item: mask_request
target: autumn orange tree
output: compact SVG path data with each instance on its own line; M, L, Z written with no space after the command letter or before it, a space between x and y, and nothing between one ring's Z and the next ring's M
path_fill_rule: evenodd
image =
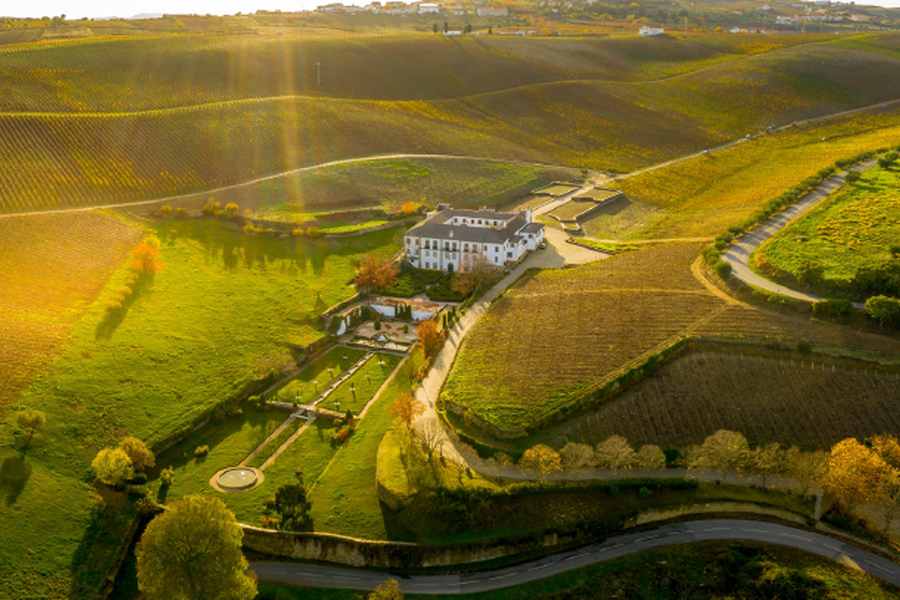
M545 479L548 475L561 470L562 463L560 455L552 448L543 444L537 444L525 451L519 461L519 466L535 470L541 480Z
M384 288L393 284L396 280L398 272L395 264L389 259L380 259L373 255L367 255L360 262L358 266L354 282L358 290L362 292L369 292L375 289Z
M154 236L148 236L137 245L132 251L131 266L132 270L139 274L146 275L152 275L159 272L162 267L162 262L160 259L160 244L159 239Z
M426 356L430 358L434 357L440 349L443 339L443 335L436 321L432 320L427 320L420 323L417 327L417 333L418 339L422 346Z
M413 423L416 417L424 411L424 406L414 397L412 393L407 392L399 396L394 402L391 407L391 413L398 422L408 431L412 430Z
M849 508L855 505L870 502L876 499L881 481L888 469L888 465L877 453L854 438L847 438L835 444L832 448L827 461L822 481L823 488L844 508Z

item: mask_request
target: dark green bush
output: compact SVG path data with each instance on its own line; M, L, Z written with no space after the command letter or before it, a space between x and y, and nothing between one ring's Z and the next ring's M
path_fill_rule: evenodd
M731 265L723 260L719 259L715 264L714 268L716 272L721 278L726 279L731 275L732 269Z
M827 299L815 303L812 307L812 314L818 317L835 318L848 316L852 310L852 305L850 301L841 299Z
M900 327L900 299L883 295L869 297L865 304L865 311L868 316L879 323L881 326L890 327Z

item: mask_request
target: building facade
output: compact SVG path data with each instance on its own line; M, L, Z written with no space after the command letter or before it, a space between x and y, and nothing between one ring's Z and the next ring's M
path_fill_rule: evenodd
M544 242L544 225L534 222L531 210L514 213L483 209L479 210L459 210L448 208L440 208L428 215L427 219L407 232L404 239L404 251L407 262L415 268L453 272L466 272L481 262L495 267L502 268L521 259L528 252L536 249Z

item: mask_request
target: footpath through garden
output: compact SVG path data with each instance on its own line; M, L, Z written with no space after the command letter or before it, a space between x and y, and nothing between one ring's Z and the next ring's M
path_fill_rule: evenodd
M750 266L751 255L766 241L824 200L845 184L846 176L842 174L835 174L825 180L817 187L794 204L763 222L747 233L735 240L721 258L732 267L732 275L749 286L812 304L825 299L815 294L796 290L775 282L754 271ZM848 170L858 172L872 166L876 162L872 159L854 165ZM863 303L853 303L856 308L863 308Z
M294 411L268 436L248 455L241 461L240 466L245 466L252 463L271 443L279 438L285 430L293 424L297 419L310 417L307 410L299 409ZM324 401L348 379L374 356L374 352L368 352L348 369L332 380L328 387L322 392L310 406L315 407ZM308 419L306 423L300 427L279 446L265 461L259 469L263 471L276 461L279 456L307 429L312 419ZM294 408L293 404L286 402L271 402L270 405L286 408Z

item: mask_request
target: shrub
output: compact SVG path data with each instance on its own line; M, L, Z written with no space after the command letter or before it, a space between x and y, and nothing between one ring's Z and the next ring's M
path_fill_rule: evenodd
M859 180L861 176L859 172L853 171L850 172L845 176L846 181L851 183L855 182Z
M341 445L347 441L352 434L353 430L352 426L348 425L344 425L335 431L332 439L334 444Z
M194 451L194 456L197 458L202 458L207 456L209 452L209 445L201 445L196 447Z
M204 205L202 208L202 213L207 216L215 216L219 214L221 210L221 204L214 199L210 198Z
M883 295L869 297L865 303L865 311L868 316L879 323L881 326L894 327L900 327L900 299Z
M119 446L128 456L133 466L135 471L142 472L155 466L155 455L146 445L143 441L138 438L131 436L127 436L120 442Z
M234 202L230 202L225 205L223 213L225 217L230 218L234 218L238 217L240 213L240 209L238 204Z
M802 340L797 343L797 350L804 354L808 354L812 352L812 345L809 341Z
M841 299L827 299L812 304L812 314L819 317L832 318L845 317L851 313L852 305L850 301Z
M730 275L732 271L732 268L730 264L719 258L714 265L714 269L718 276L723 279L727 279Z
M173 467L166 467L161 470L160 475L160 484L167 487L171 486L174 480L175 473Z
M169 204L165 204L160 207L158 212L160 216L164 217L168 217L172 215L173 211L173 207Z

